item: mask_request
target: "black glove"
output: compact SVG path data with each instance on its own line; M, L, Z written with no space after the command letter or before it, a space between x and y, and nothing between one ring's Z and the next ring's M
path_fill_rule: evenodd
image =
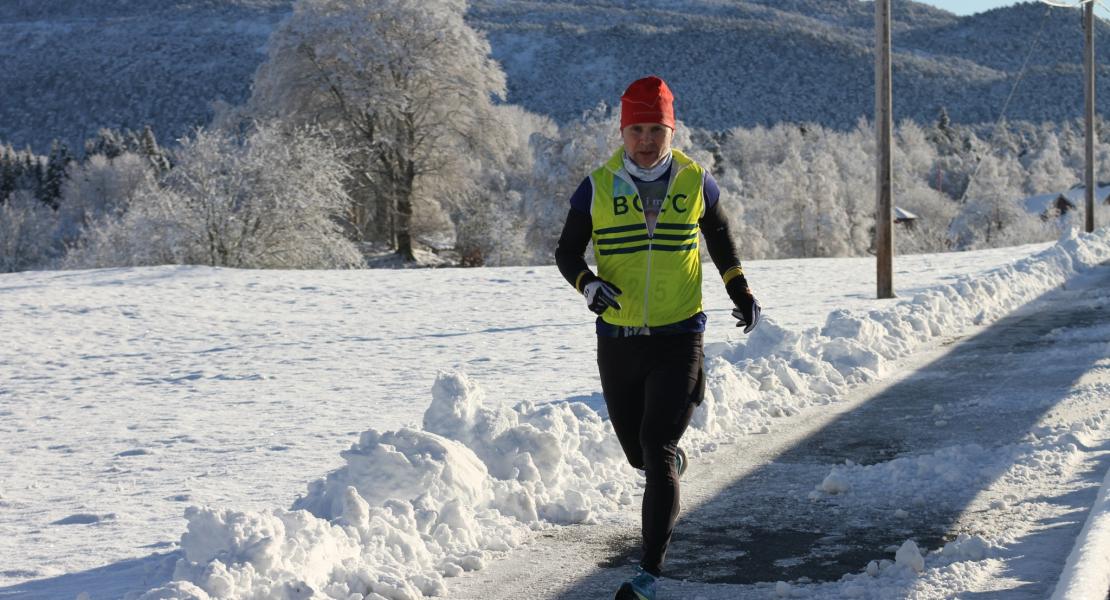
M621 305L615 298L623 293L618 287L595 276L590 275L588 281L582 286L582 292L586 299L588 307L591 311L599 315L603 314L607 308L612 308L616 310L621 310Z
M738 321L736 327L743 326L745 335L753 330L758 323L762 307L752 294L745 277L741 275L731 279L726 286L726 290L735 307L731 313Z

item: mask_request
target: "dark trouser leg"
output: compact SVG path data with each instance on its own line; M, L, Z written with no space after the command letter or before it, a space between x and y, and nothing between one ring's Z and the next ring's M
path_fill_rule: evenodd
M704 383L702 372L702 334L681 334L677 335L618 338L598 337L598 361L603 391L612 424L628 460L633 467L645 469L647 480L642 509L644 548L643 569L659 575L679 508L678 476L674 461L678 442L688 425L697 403L701 400Z
M647 376L645 406L640 436L647 480L642 510L644 554L640 565L649 572L659 576L680 507L680 489L675 457L678 444L690 421L697 404L701 401L704 382L702 367L703 358L701 334L688 334L680 336L665 336L674 339L672 343L656 345L652 360L654 367Z
M633 468L644 469L644 463L640 441L640 432L644 414L645 401L644 355L647 348L640 337L620 338L599 337L597 357L602 388L611 423L628 461Z

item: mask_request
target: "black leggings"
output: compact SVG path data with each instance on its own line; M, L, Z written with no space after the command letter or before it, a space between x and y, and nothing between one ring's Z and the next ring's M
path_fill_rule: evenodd
M642 508L643 557L641 561L642 569L659 576L680 506L679 482L675 459L678 443L704 393L702 333L686 333L670 335L638 336L618 338L598 336L598 362L602 387L611 422L629 463L634 467L646 471L646 484Z

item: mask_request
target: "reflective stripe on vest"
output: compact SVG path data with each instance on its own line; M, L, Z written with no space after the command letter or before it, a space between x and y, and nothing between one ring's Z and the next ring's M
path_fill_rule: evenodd
M703 212L703 169L692 160L677 150L672 150L673 164L669 184L653 235L649 236L641 202L635 185L623 167L623 147L606 163L591 174L593 193L591 212L593 227L592 239L599 277L614 284L622 290L620 311L609 309L602 316L603 321L620 326L661 326L681 321L701 312L701 270L698 222Z

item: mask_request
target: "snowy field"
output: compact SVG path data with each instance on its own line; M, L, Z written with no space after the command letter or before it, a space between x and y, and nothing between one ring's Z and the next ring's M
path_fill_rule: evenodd
M479 568L553 523L595 522L606 515L630 512L638 489L635 472L623 465L604 416L597 379L591 314L553 267L458 270L311 272L242 271L189 267L9 274L0 277L0 317L5 337L0 356L0 597L36 597L32 589L59 589L72 598L88 583L90 600L161 588L146 597L347 597L356 588L374 600L449 593L452 575ZM767 321L750 340L739 339L719 280L706 278L711 395L690 434L694 454L712 454L723 440L766 430L806 406L834 401L850 386L885 377L884 365L931 339L994 320L1073 275L1077 265L1110 259L1106 231L1050 249L1042 245L954 254L897 257L895 287L903 303L874 300L874 262L870 259L752 261L745 267ZM849 466L830 473L822 491L832 493L884 472ZM956 556L979 553L981 540L949 550ZM913 569L919 556L907 548L897 566ZM151 553L169 553L130 570L124 566ZM60 581L53 588L22 585L43 579Z

